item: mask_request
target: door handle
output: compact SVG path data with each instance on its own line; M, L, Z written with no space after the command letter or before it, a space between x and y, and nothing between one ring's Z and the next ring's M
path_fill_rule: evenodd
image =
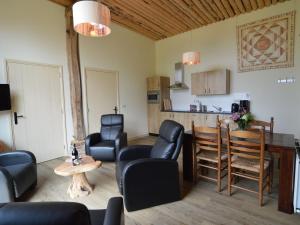
M113 110L115 111L115 114L119 113L118 112L118 107L116 105Z
M22 115L18 115L17 112L14 112L14 122L16 126L18 123L18 118L24 118L24 116Z

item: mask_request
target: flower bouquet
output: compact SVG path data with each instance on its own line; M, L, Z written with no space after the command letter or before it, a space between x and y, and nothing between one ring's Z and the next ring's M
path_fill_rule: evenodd
M248 127L250 122L254 119L252 114L248 112L249 113L241 112L239 113L233 113L231 117L231 118L234 122L238 124L238 127L240 130L244 130Z

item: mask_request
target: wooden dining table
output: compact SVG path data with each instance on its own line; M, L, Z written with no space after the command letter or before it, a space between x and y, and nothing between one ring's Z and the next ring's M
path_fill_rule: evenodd
M272 133L266 132L265 137L266 151L279 154L280 158L279 186L278 201L278 210L290 214L294 213L293 200L294 173L295 158L296 154L295 145L295 138L293 134L276 133ZM193 169L193 161L192 138L192 131L186 131L184 136L183 147L183 178L185 181L194 182ZM225 132L222 132L222 137L223 135L225 139Z

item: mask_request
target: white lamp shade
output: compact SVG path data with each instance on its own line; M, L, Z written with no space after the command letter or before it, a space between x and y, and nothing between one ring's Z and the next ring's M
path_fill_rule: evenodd
M100 37L105 36L111 33L111 29L109 28L110 22L110 12L109 8L102 4L96 1L79 1L74 4L72 8L73 12L73 16L74 30L81 34L85 36L89 36Z
M182 58L182 63L186 65L192 65L199 64L200 62L200 52L196 52L196 51L194 52L187 52L183 53Z

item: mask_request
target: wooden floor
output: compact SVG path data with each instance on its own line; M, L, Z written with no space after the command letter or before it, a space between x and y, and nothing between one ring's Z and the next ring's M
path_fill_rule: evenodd
M215 193L215 184L204 181L200 181L196 186L192 187L188 184L184 183L183 188L185 194L184 198L180 201L130 213L126 212L125 222L129 225L137 224L148 225L185 225L191 225L195 224L204 225L222 224L235 225L239 224L248 225L275 225L300 224L300 215L289 215L277 211L277 191L278 179L275 180L274 194L265 197L265 207L259 207L257 198L254 194L237 191L230 198L225 190L220 193ZM69 177L62 177L54 174L53 169L65 160L61 158L38 164L38 185L36 189L26 197L26 201L75 201L85 204L88 208L93 209L105 208L108 200L111 197L120 195L118 191L115 176L115 168L114 163L103 163L102 167L86 174L91 184L95 184L95 188L93 193L86 197L78 198L74 200L70 199L66 192L71 178ZM130 143L133 144L150 144L154 142L154 137L147 137Z

